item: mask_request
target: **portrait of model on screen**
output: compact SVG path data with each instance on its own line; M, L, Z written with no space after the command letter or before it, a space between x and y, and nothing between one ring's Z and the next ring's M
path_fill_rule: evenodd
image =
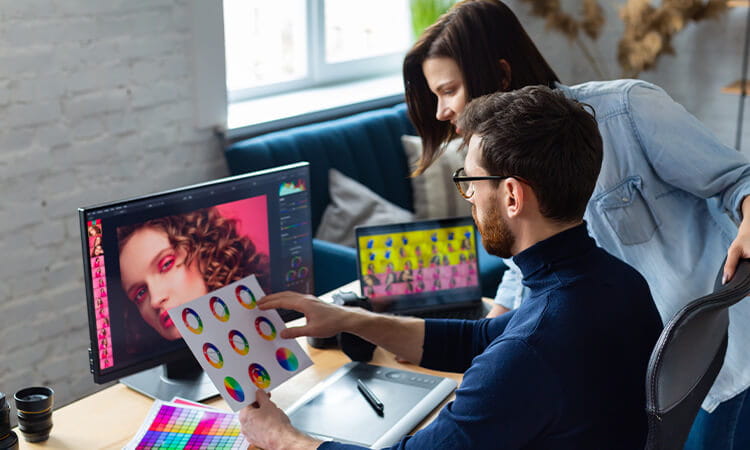
M269 259L267 254L258 252L251 238L238 233L236 221L225 217L214 207L183 214L154 219L141 224L119 227L117 231L122 289L145 323L165 339L175 340L181 337L178 331L168 314L169 310L252 274L256 275L261 286L267 291L269 287ZM131 321L128 312L126 308L126 321Z

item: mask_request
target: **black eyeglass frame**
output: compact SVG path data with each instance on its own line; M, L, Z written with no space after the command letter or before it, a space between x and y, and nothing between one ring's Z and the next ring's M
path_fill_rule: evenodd
M494 176L490 175L486 176L462 176L458 174L465 169L462 166L453 172L452 179L456 186L459 192L465 199L469 199L473 196L474 192L467 196L463 190L460 185L461 182L468 182L486 180L501 180L509 178L515 178L525 183L531 185L528 181L523 178L516 176L511 175L507 176Z

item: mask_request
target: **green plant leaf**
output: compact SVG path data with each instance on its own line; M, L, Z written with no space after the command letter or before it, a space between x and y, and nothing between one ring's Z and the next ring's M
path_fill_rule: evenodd
M410 3L412 28L415 38L418 38L425 29L437 21L437 19L451 7L456 2L453 0L410 0Z

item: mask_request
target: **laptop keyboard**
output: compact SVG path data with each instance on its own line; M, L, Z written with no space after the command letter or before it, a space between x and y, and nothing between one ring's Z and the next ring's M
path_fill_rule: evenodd
M445 319L457 319L476 320L485 318L489 308L481 307L480 308L476 308L452 310L445 310L425 312L418 315L422 318Z

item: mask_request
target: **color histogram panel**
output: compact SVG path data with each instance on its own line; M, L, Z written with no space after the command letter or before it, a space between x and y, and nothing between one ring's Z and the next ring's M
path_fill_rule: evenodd
M170 403L156 401L149 415L136 436L126 448L144 450L159 449L163 450L234 449L243 450L247 448L248 444L241 435L240 426L236 415L232 413L209 410Z
M279 189L279 196L281 197L292 194L303 192L307 190L304 179L300 179L296 181L291 181L285 182L280 184Z

